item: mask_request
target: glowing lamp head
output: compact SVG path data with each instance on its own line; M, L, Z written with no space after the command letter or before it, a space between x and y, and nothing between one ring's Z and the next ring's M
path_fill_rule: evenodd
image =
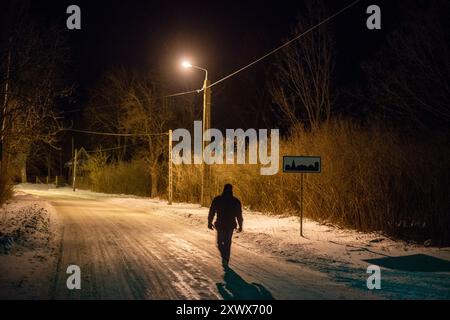
M186 68L191 68L192 66L192 64L187 61L183 61L182 63L182 67L188 69Z

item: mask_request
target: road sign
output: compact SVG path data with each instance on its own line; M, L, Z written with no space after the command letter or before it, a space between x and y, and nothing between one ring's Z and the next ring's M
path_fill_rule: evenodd
M292 173L301 174L300 197L300 236L303 237L303 216L304 200L303 202L304 194L304 173L321 173L321 157L317 156L283 156L283 173Z
M284 156L283 159L283 173L321 173L321 157L315 156Z

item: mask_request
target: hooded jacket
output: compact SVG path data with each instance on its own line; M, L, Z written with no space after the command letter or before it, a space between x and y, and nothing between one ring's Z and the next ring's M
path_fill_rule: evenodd
M242 208L241 203L233 194L231 185L226 185L222 194L222 195L215 197L212 202L209 212L208 219L208 223L211 224L213 223L214 217L217 213L217 217L214 225L216 229L235 229L237 226L242 227L243 223Z

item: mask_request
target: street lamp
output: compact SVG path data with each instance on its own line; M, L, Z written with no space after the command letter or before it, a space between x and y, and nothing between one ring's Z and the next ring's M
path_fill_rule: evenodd
M197 66L193 65L188 61L183 61L181 65L183 68L187 69L191 68L203 71L205 72L205 78L202 90L203 92L203 120L202 124L203 128L202 135L202 170L201 193L201 205L206 206L208 205L207 201L210 200L206 197L206 193L209 189L210 175L210 168L205 166L203 157L205 146L206 148L205 142L203 138L204 133L210 128L211 116L210 117L211 99L211 90L209 87L208 73L207 69Z
M192 68L204 71L205 73L205 81L209 80L208 79L208 73L207 69L197 66L193 65L188 61L183 61L181 65L182 65L183 68L187 69ZM205 86L202 88L205 89Z

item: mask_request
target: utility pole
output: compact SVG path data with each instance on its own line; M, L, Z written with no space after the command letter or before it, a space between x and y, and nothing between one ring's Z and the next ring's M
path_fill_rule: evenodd
M169 138L168 145L168 153L169 151L168 158L168 175L169 173L168 182L168 204L172 206L173 188L173 175L172 168L173 170L172 155L172 130L169 130L169 135L168 133Z
M62 176L63 174L62 156L62 148L61 148L60 152L59 156L60 154L59 161L59 176Z
M47 156L47 180L46 178L47 183L48 185L51 179L51 156L50 152Z
M73 162L74 158L74 138L72 134L71 143L72 141L71 150L71 161ZM72 169L71 174L72 172L72 176L71 178L70 176L70 171L69 169L69 174L67 178L69 182L72 177L72 180L73 178L73 163L72 164Z
M204 151L206 147L206 143L204 140L204 135L207 130L211 128L211 88L209 88L210 83L208 79L206 73L203 90L203 121L202 144L202 172L201 179L202 177L201 188L201 205L205 207L209 205L210 197L210 180L211 170L210 166L205 164L204 157Z
M208 79L208 70L199 66L193 65L188 61L183 61L181 65L185 68L192 68L200 70L205 72L205 78L203 88L203 118L202 125L203 129L202 136L202 153L201 160L202 158L201 179L201 189L200 202L201 206L205 206L209 205L211 189L210 191L210 167L205 165L204 160L204 153L205 147L204 134L211 126L211 118L210 114L211 102L211 94L210 83Z
M59 186L59 179L62 179L63 174L62 171L63 171L62 166L62 147L59 153L59 176L57 173L55 180L56 188L60 187Z
M301 203L300 220L300 236L303 237L303 221L304 203L304 173L301 173L301 191L300 189L301 197Z
M73 167L73 192L77 191L76 190L76 177L77 161L77 149L74 150Z

